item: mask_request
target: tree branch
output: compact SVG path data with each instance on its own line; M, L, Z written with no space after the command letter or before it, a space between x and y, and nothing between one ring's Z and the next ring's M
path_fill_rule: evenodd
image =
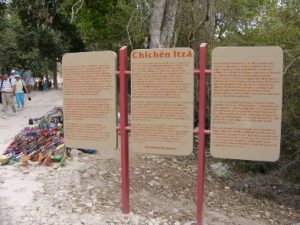
M201 9L203 6L202 17L195 29L196 31L201 28L202 25L205 21L207 17L208 13L208 9L209 5L208 0L204 0L203 2L202 0L202 4Z
M77 14L82 7L84 3L84 0L77 0L79 1L75 3L72 7L72 11L70 23L72 24L74 22L75 18L75 14Z
M283 73L283 75L285 75L290 67L299 59L300 59L300 56L299 56L295 58L286 66L286 67Z
M133 19L135 12L135 10L134 10L130 18L130 19L127 24L126 28L129 41L131 47L133 48L130 34L129 30L130 24Z

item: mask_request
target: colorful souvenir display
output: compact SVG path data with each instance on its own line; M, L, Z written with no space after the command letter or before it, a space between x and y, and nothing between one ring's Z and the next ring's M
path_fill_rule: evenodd
M5 150L3 156L0 156L0 165L4 165L15 162L23 165L27 165L31 161L39 162L37 163L50 166L52 162L55 161L61 162L62 167L67 156L66 148L64 144L63 115L63 109L60 107L56 107L44 116L33 120L33 126L27 127L19 133Z

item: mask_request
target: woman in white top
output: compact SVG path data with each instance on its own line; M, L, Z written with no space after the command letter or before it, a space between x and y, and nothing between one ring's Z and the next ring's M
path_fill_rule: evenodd
M15 77L16 81L16 85L15 92L16 98L18 109L18 110L23 109L24 109L24 102L25 104L24 98L24 94L23 87L24 87L27 93L28 93L28 92L25 85L24 81L21 79L20 75L16 75Z

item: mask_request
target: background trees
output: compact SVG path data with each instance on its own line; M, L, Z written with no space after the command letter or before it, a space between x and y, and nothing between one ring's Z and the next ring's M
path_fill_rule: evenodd
M1 43L5 43L1 47L0 60L5 68L19 66L23 68L26 66L30 67L37 76L48 76L51 71L53 72L54 83L54 87L57 87L56 76L56 62L61 60L63 54L67 52L82 51L86 48L74 25L71 24L65 17L60 14L60 9L62 6L63 1L35 1L31 0L27 1L17 0L7 2L1 11L4 16L3 29L0 35Z
M60 59L65 52L110 49L116 51L123 45L127 45L131 48L168 47L192 47L197 55L199 42L208 42L211 49L217 46L242 46L277 45L282 47L284 51L284 87L282 137L282 160L292 161L299 160L300 152L300 83L299 79L300 63L300 5L298 0L283 0L279 1L257 0L250 1L246 0L181 0L92 0L46 0L42 1L28 0L14 0L10 1L0 1L0 63L5 67L20 65L21 66L30 65L37 74L44 74L51 70L55 74L56 61Z

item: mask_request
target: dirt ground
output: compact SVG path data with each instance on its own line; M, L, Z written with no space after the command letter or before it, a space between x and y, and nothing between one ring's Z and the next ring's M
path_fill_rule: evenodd
M0 167L0 225L107 225L127 225L159 224L166 225L181 225L195 224L196 216L196 209L197 167L194 155L183 157L151 155L137 155L132 153L130 159L130 188L131 214L123 215L120 210L121 203L120 182L120 149L91 155L72 150L71 157L67 159L66 167L62 168L55 164L49 167L31 165L27 167L18 167L13 165ZM231 190L226 179L218 176L212 172L210 164L217 162L207 154L205 179L204 214L204 224L221 225L266 225L270 224L287 225L300 225L300 211L267 200L256 199L247 194ZM62 105L62 91L51 91L47 93L33 93L31 102L27 102L26 109L16 117L12 116L5 120L0 119L0 152L20 130L26 126L30 117L38 117L43 115L54 107Z

